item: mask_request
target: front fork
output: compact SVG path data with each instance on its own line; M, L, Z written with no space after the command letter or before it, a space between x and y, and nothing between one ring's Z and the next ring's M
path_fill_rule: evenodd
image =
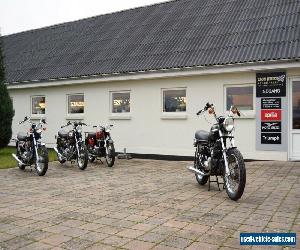
M227 158L227 149L225 145L226 141L224 139L222 132L219 129L219 134L221 139L222 149L223 156L225 167L225 176L226 178L231 175L230 174L229 166ZM233 138L231 141L231 146L234 147L235 147Z
M39 157L37 148L38 148L37 142L34 136L33 137L33 141L35 153L36 161L37 164L39 161Z
M80 159L80 155L78 141L77 136L75 136L75 142L77 154L78 161Z

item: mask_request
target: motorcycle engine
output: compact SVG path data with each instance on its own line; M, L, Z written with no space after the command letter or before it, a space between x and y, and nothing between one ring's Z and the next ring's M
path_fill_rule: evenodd
M212 154L211 160L211 171L212 175L216 175L219 176L223 174L222 161L222 148L221 143L216 142L213 147L211 151L211 156Z
M32 153L30 147L30 142L28 142L20 141L18 144L18 153L19 157L21 157L24 162L29 162L32 157Z

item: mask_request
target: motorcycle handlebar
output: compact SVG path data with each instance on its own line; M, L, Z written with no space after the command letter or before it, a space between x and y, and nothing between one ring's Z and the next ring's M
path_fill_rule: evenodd
M23 121L20 121L19 124L21 124L27 121L29 119L27 118L29 117L25 116Z
M204 108L196 113L196 115L200 115L202 112L206 111L210 108L213 107L213 104L211 104L208 102L207 102Z

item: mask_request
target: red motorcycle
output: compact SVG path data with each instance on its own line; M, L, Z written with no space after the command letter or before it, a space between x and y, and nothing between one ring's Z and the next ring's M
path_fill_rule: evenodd
M109 125L107 126L93 126L93 128L96 128L96 132L86 132L85 135L85 144L87 148L88 152L89 160L90 162L94 162L96 159L100 159L101 157L105 157L108 167L112 167L114 165L115 159L115 152L114 143L112 139L110 134L111 128L114 125Z

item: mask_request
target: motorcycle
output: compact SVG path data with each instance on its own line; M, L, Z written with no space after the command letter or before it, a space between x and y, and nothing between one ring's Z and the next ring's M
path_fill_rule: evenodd
M229 198L235 201L239 199L243 194L246 182L246 170L244 160L242 155L235 145L233 133L234 129L234 120L233 115L237 114L240 117L240 113L236 107L232 106L227 116L217 116L215 112L214 105L207 103L205 107L196 114L199 115L206 111L213 115L217 122L218 123L213 124L209 132L203 130L199 130L195 132L194 146L195 148L194 165L187 168L195 174L197 182L201 185L205 185L209 180L209 191L210 189L210 182L217 182L220 191L218 176L223 178L223 188L225 188ZM211 181L209 177L214 176L216 177L216 181Z
M85 145L82 139L82 126L88 126L84 123L80 122L71 122L69 121L66 125L62 126L58 133L56 137L57 143L57 147L53 147L56 152L58 161L62 164L68 161L72 162L76 160L79 169L84 170L86 169L88 161L88 153ZM67 131L62 128L69 127L67 126L72 126L72 129Z
M28 121L30 125L29 133L20 132L17 134L17 138L15 139L16 143L16 154L12 154L13 158L17 161L19 169L21 170L25 170L26 166L30 166L35 163L35 170L39 176L43 176L46 174L48 167L48 152L45 144L41 142L42 132L46 130L43 128L43 124L47 124L46 123L45 119L41 119L37 124L32 122L30 117L25 116L24 120L18 123L22 124Z
M93 126L93 128L96 128L96 132L86 132L85 140L85 144L87 148L89 156L89 160L90 162L94 162L97 158L104 157L105 157L108 167L112 167L114 165L115 159L115 152L114 143L112 139L110 134L111 128L114 125L110 125L106 126Z

